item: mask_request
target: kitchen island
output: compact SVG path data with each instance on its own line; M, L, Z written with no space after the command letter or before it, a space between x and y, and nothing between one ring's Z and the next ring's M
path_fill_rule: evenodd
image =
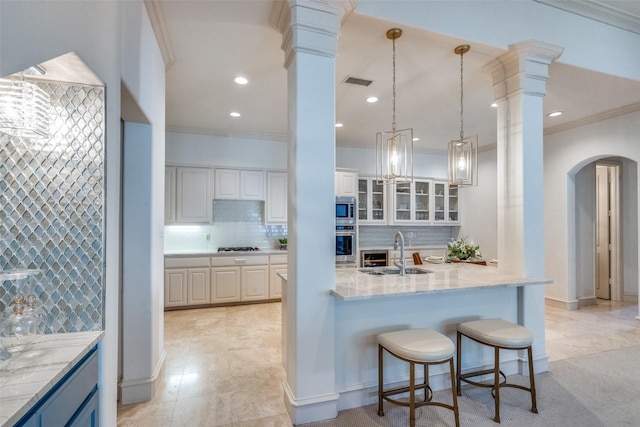
M88 355L92 353L104 334L101 330L86 332L41 335L23 338L20 342L13 338L0 338L1 342L11 354L10 358L0 363L0 427L12 426L26 415L37 415L35 411L39 408L44 408L55 399L54 403L43 417L56 426L54 419L62 419L67 412L70 416L79 413L78 405L85 401L85 396L81 392L85 387L90 391L97 386L97 354L92 359L91 369L84 369L81 377L70 375L80 365L84 366ZM70 393L65 393L64 386L69 384ZM73 382L74 378L81 378L81 386L77 382ZM97 391L93 390L93 395L97 396Z
M413 267L431 271L426 274L411 274L404 276L396 274L367 274L357 269L336 271L334 295L335 299L336 385L339 410L371 404L377 400L377 335L384 332L410 328L428 327L444 333L455 342L457 323L476 319L500 317L513 322L520 323L525 287L549 284L550 280L523 277L501 273L497 267L462 263L427 264ZM492 351L473 342L464 345L462 371L491 366ZM526 365L517 351L505 352L501 360L502 370L508 375L526 371ZM391 359L385 369L385 383L396 384L407 379L406 364ZM448 371L437 365L430 370L431 387L435 390L449 388ZM534 348L536 372L547 371L547 357L544 348ZM544 341L544 328L533 330L533 334Z
M446 264L425 264L412 267L430 270L428 274L414 274L403 276L396 274L368 274L358 269L335 269L335 289L330 291L334 298L331 320L325 318L324 325L332 325L331 330L323 330L333 335L335 362L335 398L325 396L325 400L336 399L338 411L367 405L377 402L377 335L384 332L412 328L429 327L446 335L456 342L456 324L470 320L499 317L509 321L522 324L531 329L534 335L534 364L537 372L545 372L549 366L544 345L544 289L542 285L551 284L550 280L524 277L501 273L497 267L462 263ZM464 345L462 371L488 368L492 363L492 350L470 341ZM525 356L517 351L504 351L501 360L501 369L507 375L526 372L527 364ZM407 365L397 360L389 360L385 368L385 383L393 386L407 380ZM437 390L450 387L448 370L436 365L430 371L430 382L432 389ZM287 331L287 276L283 274L283 331ZM291 353L293 335L284 333L283 338L283 357ZM288 407L295 399L285 384L285 403ZM287 361L283 361L287 370Z

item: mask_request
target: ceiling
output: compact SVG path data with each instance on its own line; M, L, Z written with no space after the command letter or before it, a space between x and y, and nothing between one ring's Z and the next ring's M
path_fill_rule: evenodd
M221 1L160 0L152 3L152 22L168 65L166 75L166 124L169 131L196 133L256 139L287 140L287 80L280 34L270 25L273 0ZM421 138L415 144L415 151L434 152L446 150L448 140L458 138L460 127L460 56L453 53L455 46L469 42L410 27L404 27L402 37L396 41L397 57L397 128L414 128L414 136ZM376 132L390 130L392 119L392 43L385 33L395 24L352 13L342 26L336 63L336 121L345 125L336 129L336 144L345 147L373 147ZM545 113L561 109L565 114L556 118L545 117L544 127L547 132L559 129L594 118L640 108L640 81L631 81L554 62L551 66L544 106ZM505 51L500 49L471 43L471 51L464 55L464 129L466 135L478 134L480 146L494 144L496 137L495 109L490 106L494 96L490 77L481 71L481 67ZM630 1L586 2L627 9L623 15L640 30L640 2ZM343 83L347 76L373 80L372 84L366 87ZM238 75L248 78L249 84L242 86L233 83L233 78ZM368 96L377 96L380 101L372 104L365 102ZM242 114L234 119L228 114L234 110Z

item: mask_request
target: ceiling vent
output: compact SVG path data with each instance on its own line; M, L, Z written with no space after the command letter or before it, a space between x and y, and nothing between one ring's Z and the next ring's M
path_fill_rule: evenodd
M372 82L372 80L357 78L349 76L347 76L343 83L345 83L363 86L369 86Z

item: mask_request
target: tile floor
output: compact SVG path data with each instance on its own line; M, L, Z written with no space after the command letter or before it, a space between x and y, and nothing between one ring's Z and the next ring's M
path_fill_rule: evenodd
M123 405L118 408L118 426L179 426L278 427L291 426L284 407L281 386L285 376L280 361L281 303L261 304L165 312L165 346L167 357L165 370L155 397L152 401L140 404ZM604 302L576 311L568 311L548 306L545 314L547 349L551 361L640 344L640 321L634 318L638 315L637 304Z

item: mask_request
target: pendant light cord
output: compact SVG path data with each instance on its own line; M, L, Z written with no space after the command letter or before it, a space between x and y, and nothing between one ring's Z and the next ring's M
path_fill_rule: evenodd
M464 52L461 52L460 55L460 124L461 122L460 129L460 139L461 143L464 139L464 135L463 126L464 123L463 118L464 107L463 106L463 58Z
M396 128L396 47L395 42L396 38L394 37L392 40L393 52L392 87L392 130L395 134Z

